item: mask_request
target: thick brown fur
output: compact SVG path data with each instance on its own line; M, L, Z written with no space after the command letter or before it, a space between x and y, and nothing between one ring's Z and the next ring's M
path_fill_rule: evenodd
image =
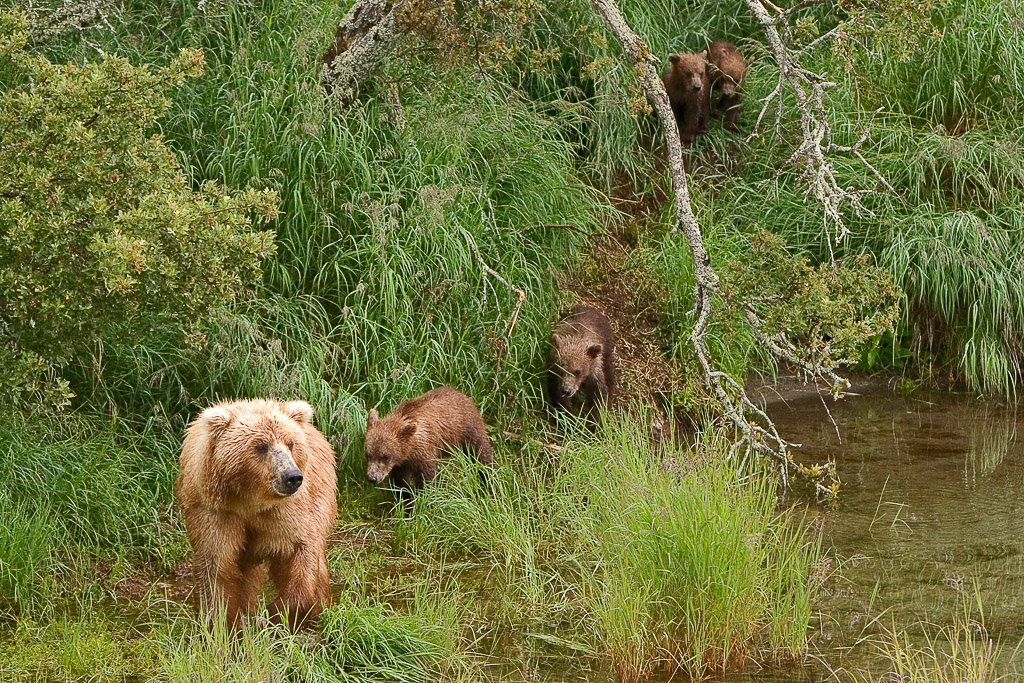
M551 334L548 356L548 399L556 415L563 411L578 416L583 415L592 429L600 422L600 412L611 400L615 391L616 375L614 357L614 334L609 320L600 312L591 307L575 306Z
M315 620L331 597L325 542L337 512L335 459L330 445L311 423L313 409L304 401L247 400L221 403L204 411L188 428L182 449L176 492L184 514L186 530L195 555L196 595L204 609L224 610L228 624L237 625L241 616L254 609L268 569L279 594L269 607L275 620L286 610L291 626Z
M724 41L716 41L711 43L707 51L712 88L710 100L712 117L724 111L724 127L731 132L739 134L737 119L742 98L742 87L748 67L754 60L746 60L732 43Z
M439 387L401 404L384 418L379 418L376 410L371 409L367 423L365 446L368 479L373 483L379 483L389 476L394 483L408 490L417 489L436 478L438 460L450 453L450 449L468 447L472 449L481 463L489 465L492 461L492 447L480 412L471 398L450 387Z
M681 143L685 146L691 146L698 133L705 133L709 131L710 107L710 91L711 83L706 64L707 51L700 53L669 54L669 67L662 79L679 129Z

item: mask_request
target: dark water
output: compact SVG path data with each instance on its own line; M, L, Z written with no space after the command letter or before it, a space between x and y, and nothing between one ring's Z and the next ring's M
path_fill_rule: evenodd
M822 530L823 546L833 569L815 604L810 664L726 675L728 683L813 683L836 680L828 669L884 671L868 645L851 646L885 627L906 631L916 645L923 645L922 621L930 624L929 631L951 623L967 609L974 620L982 618L990 638L1005 645L1008 655L1024 636L1024 421L1024 412L953 394L901 396L886 393L849 397L837 403L828 400L831 418L818 397L772 403L768 409L784 437L803 445L796 457L806 463L835 459L843 484L837 510L808 509L808 518ZM570 672L541 667L535 681L614 681L609 672L582 672L575 665Z
M989 636L1013 649L1024 636L1024 443L1024 412L965 396L940 393L922 396L864 395L828 403L834 425L819 398L773 404L769 410L785 437L803 445L797 457L806 463L835 459L843 483L838 510L810 512L823 527L823 543L840 571L828 581L816 606L819 611L813 642L818 654L832 665L856 668L865 664L868 648L848 649L864 635L878 632L882 626L906 631L913 637L923 635L920 623L945 626L966 613L985 624ZM765 680L821 680L822 676L807 672L777 673Z

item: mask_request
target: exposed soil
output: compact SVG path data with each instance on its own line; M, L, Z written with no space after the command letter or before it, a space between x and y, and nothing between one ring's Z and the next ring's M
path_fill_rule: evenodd
M562 274L559 285L578 294L584 304L594 307L608 317L615 333L615 354L618 382L616 402L623 407L636 403L650 405L663 414L667 397L682 387L680 369L669 360L669 340L661 323L661 306L665 296L654 279L638 264L630 260L653 214L659 210L664 197L660 194L648 194L637 200L628 184L622 184L612 194L613 205L624 215L621 219L611 223L604 232L594 236L590 250L582 267L576 271Z

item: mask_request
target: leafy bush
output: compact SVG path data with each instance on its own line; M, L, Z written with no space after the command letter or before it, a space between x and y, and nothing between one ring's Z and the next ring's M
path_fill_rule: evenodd
M108 55L99 64L57 65L27 52L24 17L6 12L0 16L0 130L4 131L0 152L0 313L0 390L17 399L27 393L40 393L60 404L69 397L66 382L43 382L78 352L109 335L133 339L166 325L196 333L196 323L215 305L235 299L247 284L259 280L261 260L273 250L273 233L251 229L252 213L265 220L275 215L276 198L272 192L251 190L233 196L211 182L194 192L162 138L148 133L170 104L166 92L203 70L202 52L184 49L169 65L154 72Z

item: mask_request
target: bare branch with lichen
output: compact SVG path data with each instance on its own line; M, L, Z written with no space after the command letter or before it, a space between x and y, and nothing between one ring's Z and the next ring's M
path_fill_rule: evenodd
M364 82L378 71L382 63L390 54L401 33L396 14L405 3L401 0L394 2L390 0L361 0L352 7L339 24L334 42L325 52L321 59L325 67L325 84L343 104L353 100Z
M860 212L863 208L857 189L840 187L834 167L827 155L837 152L854 153L887 187L891 187L874 167L870 165L859 151L870 131L870 121L865 128L860 140L853 146L837 145L833 140L833 133L825 103L826 91L836 86L828 77L805 68L798 59L810 49L835 35L836 29L825 33L801 49L789 47L796 44L790 21L796 13L811 5L820 4L822 0L804 0L785 10L769 0L743 0L762 27L769 47L778 67L778 83L764 100L751 137L755 137L762 121L772 102L777 104L781 121L783 95L787 85L793 93L796 108L800 117L801 141L785 165L797 164L804 168L800 178L808 194L823 206L823 228L828 238L830 252L849 232L842 215L845 204Z
M695 323L690 335L690 341L708 386L721 406L725 418L735 426L740 436L736 446L769 458L775 462L785 486L791 473L803 476L813 484L819 495L830 497L835 493L834 467L831 463L823 466L804 467L795 463L789 452L791 444L784 440L767 414L752 402L741 385L727 374L716 369L707 345L707 337L712 315L712 300L721 280L712 267L704 246L699 224L691 206L678 128L658 68L659 61L650 51L647 45L631 28L614 0L591 0L594 5L620 43L624 54L634 66L640 87L657 115L665 133L667 157L675 204L676 222L673 232L682 232L688 242L694 265L694 287ZM750 316L746 321L760 339L771 339L756 316ZM802 367L814 376L832 379L825 368L805 363ZM769 347L781 358L798 357L776 343Z

